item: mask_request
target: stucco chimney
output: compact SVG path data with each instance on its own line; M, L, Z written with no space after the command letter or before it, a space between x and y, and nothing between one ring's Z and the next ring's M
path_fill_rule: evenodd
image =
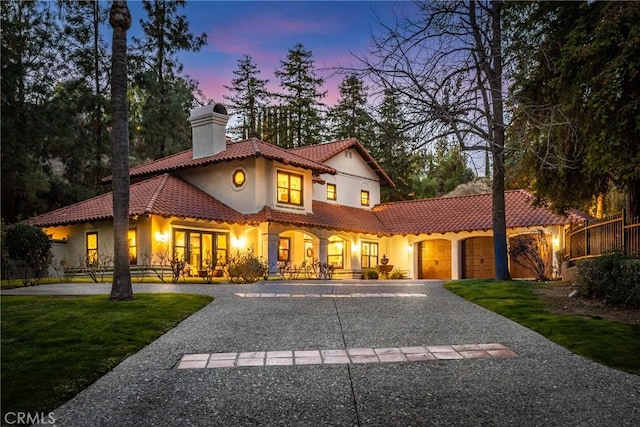
M225 132L227 123L229 118L226 109L223 105L218 103L199 107L191 110L190 119L192 131L193 158L195 159L212 156L226 149L226 139Z

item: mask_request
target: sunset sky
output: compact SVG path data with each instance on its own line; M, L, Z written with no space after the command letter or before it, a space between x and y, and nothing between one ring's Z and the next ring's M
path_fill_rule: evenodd
M280 67L280 61L285 60L288 52L295 44L302 43L306 49L312 51L319 76L325 78L324 89L329 92L323 102L331 106L339 97L338 86L343 77L333 75L332 68L339 66L348 66L356 63L350 52L361 54L367 52L371 39L371 33L380 30L377 20L390 24L395 21L394 12L405 12L415 7L412 2L383 1L204 1L188 0L185 8L180 9L180 13L187 16L193 34L206 33L208 42L202 51L195 53L181 53L179 57L184 66L184 73L197 80L206 97L217 102L224 102L222 96L230 93L223 85L230 85L234 70L238 69L238 60L245 54L250 55L261 71L260 78L271 80L268 87L272 90L278 89L279 80L274 77L274 71ZM130 35L140 31L140 19L143 15L141 3L134 1L129 1L133 22Z

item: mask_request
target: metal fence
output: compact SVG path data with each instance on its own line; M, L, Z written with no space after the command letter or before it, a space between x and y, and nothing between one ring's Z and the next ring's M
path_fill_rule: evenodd
M600 220L588 222L578 227L571 227L565 231L565 251L569 261L598 256L613 251L625 253L627 256L640 258L640 217L628 217L625 210L619 213Z

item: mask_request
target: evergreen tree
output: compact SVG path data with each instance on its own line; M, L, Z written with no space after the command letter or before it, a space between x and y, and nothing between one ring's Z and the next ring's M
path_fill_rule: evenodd
M232 81L230 86L225 86L233 95L226 95L223 97L231 102L229 106L231 111L240 117L240 124L236 127L230 130L243 140L252 137L263 138L263 128L260 118L260 113L264 108L269 95L266 86L268 80L259 79L260 71L250 55L244 55L238 62L238 69L232 72L236 76Z
M513 146L521 155L519 172L525 171L537 196L554 202L554 206L563 209L578 206L595 198L599 199L611 189L620 188L626 190L628 207L632 216L640 216L640 128L638 120L640 109L640 4L636 2L614 2L554 3L548 2L514 6L512 51L517 59L514 80L516 112L516 124L513 131Z
M413 149L411 138L406 128L407 124L402 114L398 98L392 91L387 90L382 103L378 108L378 119L375 127L376 135L370 149L373 156L396 184L396 188L383 187L381 191L381 199L386 202L413 198L421 194L414 185L416 181L414 176L424 170L424 157L420 151Z
M206 43L206 33L196 36L191 33L185 15L178 15L178 7L184 7L186 2L182 0L143 0L143 8L147 15L147 20L140 20L144 36L140 38L136 37L132 38L135 54L133 55L135 72L134 80L140 89L142 106L141 110L142 120L134 136L139 145L135 151L144 157L159 158L189 147L190 141L190 131L188 115L194 101L193 93L198 83L181 75L183 68L177 57L178 51L199 51Z
M327 116L331 127L330 134L330 139L344 139L352 137L357 138L366 148L371 149L371 145L374 138L374 120L367 110L367 93L362 81L355 75L348 75L341 83L339 88L340 98L335 106L330 109Z
M49 208L50 183L48 178L52 167L48 162L50 150L51 121L58 113L51 110L49 104L58 76L65 74L59 72L60 30L48 3L13 1L0 1L2 35L1 46L2 77L1 81L2 197L2 216L4 220L10 222L39 213Z
M102 8L100 2L83 0L79 1L65 0L60 2L61 11L65 13L64 19L65 61L69 66L68 81L65 85L71 98L82 98L82 109L76 109L77 114L89 117L82 122L87 129L78 129L75 133L79 138L74 142L76 150L72 150L80 159L74 159L74 165L66 168L68 183L89 183L92 174L97 185L103 177L103 156L110 152L105 147L108 142L106 127L105 111L108 103L107 97L109 86L109 78L107 46L100 32L100 26L106 23L108 16L108 11ZM95 144L86 144L86 140L92 140ZM87 176L77 175L80 170ZM82 147L86 150L77 150Z
M324 81L321 77L316 77L312 52L305 49L302 44L296 44L288 53L286 61L281 61L281 68L275 72L275 76L280 78L280 86L285 92L279 95L288 110L288 126L291 130L286 141L280 141L280 144L288 148L321 143L324 133L322 119L323 113L321 99L326 96L326 92L320 92Z

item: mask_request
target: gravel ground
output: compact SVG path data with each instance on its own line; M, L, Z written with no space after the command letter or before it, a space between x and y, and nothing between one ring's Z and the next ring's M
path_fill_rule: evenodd
M611 369L577 356L518 324L468 302L444 290L440 281L377 282L373 284L366 282L313 282L306 284L273 282L250 285L168 285L134 284L134 292L178 292L211 294L216 300L125 361L80 394L54 411L57 426L196 426L292 425L445 426L640 426L640 377ZM500 342L518 353L518 357L502 359L473 359L338 365L276 366L204 369L174 369L183 354L203 353L467 344ZM239 298L236 292L305 293L353 293L382 292L426 293L427 298ZM110 285L68 284L5 291L1 294L66 294L109 293Z

